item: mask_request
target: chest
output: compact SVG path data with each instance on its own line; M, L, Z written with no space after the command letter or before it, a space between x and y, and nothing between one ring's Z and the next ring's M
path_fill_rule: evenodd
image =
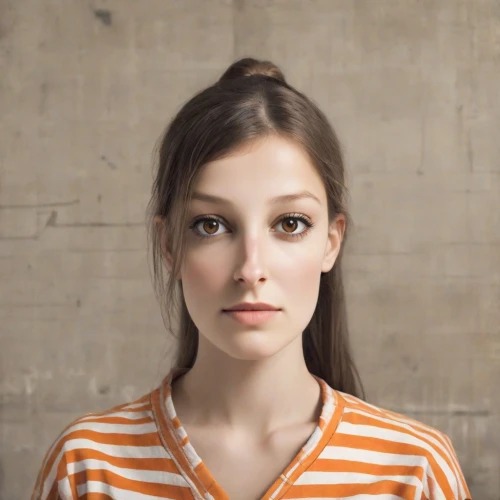
M190 442L214 479L231 500L261 500L265 493L280 476L296 456L314 431L316 424L309 424L304 426L281 432L265 443L257 444L248 439L223 436L216 433L206 433L192 430L188 433Z

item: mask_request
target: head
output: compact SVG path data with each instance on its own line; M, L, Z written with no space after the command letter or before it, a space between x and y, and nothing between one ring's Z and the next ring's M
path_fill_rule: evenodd
M246 58L233 63L217 82L199 93L186 103L169 124L158 147L158 166L148 213L152 248L154 284L166 315L168 329L173 333L172 318L177 314L178 348L174 361L175 366L189 368L195 364L200 336L233 358L251 360L272 356L294 341L301 341L307 369L341 391L364 398L361 382L352 359L349 343L341 264L343 250L351 222L348 213L344 166L339 141L327 118L311 100L288 84L279 68L269 62ZM266 324L251 327L240 325L222 311L240 302L268 302L281 310ZM272 200L283 195L303 195L295 198Z

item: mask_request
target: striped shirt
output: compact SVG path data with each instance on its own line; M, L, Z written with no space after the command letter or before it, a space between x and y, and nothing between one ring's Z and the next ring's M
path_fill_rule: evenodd
M451 442L447 435L431 427L399 414L376 407L348 394L332 389L324 380L315 376L321 387L322 408L317 427L301 449L264 495L262 499L331 499L348 498L354 500L421 500L425 499L464 500L471 498ZM217 482L190 443L185 431L176 415L171 396L171 382L188 369L172 369L157 389L135 401L100 413L88 414L74 421L60 434L46 454L33 491L32 500L107 499L134 500L170 499L227 500L228 496Z

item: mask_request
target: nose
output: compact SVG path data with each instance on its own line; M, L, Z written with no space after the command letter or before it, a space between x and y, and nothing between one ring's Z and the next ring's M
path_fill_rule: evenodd
M243 240L243 249L240 251L242 256L236 267L234 275L234 280L246 282L249 286L253 286L260 281L264 281L267 280L267 269L265 265L263 257L265 252L263 248L263 242L257 238L249 237Z

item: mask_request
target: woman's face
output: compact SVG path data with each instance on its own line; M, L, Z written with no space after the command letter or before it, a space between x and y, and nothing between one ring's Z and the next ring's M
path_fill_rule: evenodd
M234 359L256 360L273 355L298 338L309 323L317 304L321 272L327 272L332 268L339 251L344 230L345 218L341 216L328 228L326 193L322 181L307 156L299 146L282 138L270 137L256 141L228 157L205 165L194 187L194 198L189 209L189 222L185 259L180 275L186 306L201 335L212 344ZM242 324L222 310L242 302L265 302L280 309L272 318L258 325ZM285 195L293 195L307 192L313 196L274 202L273 198ZM219 198L226 201L211 202L204 195ZM202 220L209 216L217 220ZM315 226L308 227L308 221Z

